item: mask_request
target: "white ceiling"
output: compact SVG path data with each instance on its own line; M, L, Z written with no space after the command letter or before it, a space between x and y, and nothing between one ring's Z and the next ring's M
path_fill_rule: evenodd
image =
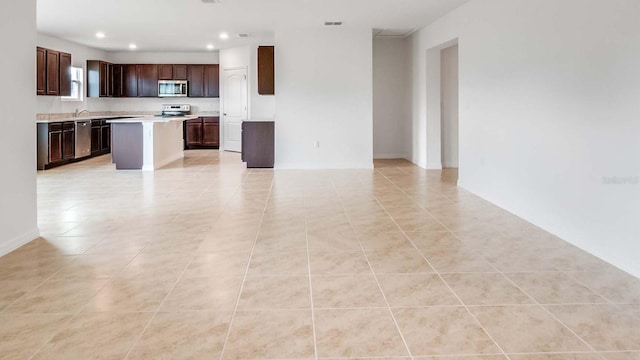
M128 50L129 43L135 43L140 51L204 51L206 45L212 43L218 48L232 47L255 41L270 41L275 30L300 27L321 27L327 21L343 21L345 27L362 27L395 30L417 29L425 26L469 0L220 0L221 4L205 4L198 0L37 0L37 27L40 32L89 46L111 51ZM106 34L106 39L97 39L94 34L100 30ZM228 32L231 37L227 40L219 39L220 32ZM236 36L240 33L250 34L250 39L241 39Z

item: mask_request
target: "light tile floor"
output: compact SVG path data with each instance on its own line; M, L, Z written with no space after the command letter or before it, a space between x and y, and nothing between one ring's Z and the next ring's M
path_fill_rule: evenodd
M114 170L106 156L38 174L39 219L42 237L0 259L0 359L261 359L420 358L460 360L640 360L640 280L626 274L518 218L455 186L456 171L425 171L405 161L376 161L376 171L280 171L244 169L237 154L188 150L186 158L154 173Z

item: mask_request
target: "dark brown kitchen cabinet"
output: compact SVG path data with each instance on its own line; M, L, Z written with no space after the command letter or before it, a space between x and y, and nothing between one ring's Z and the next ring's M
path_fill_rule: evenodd
M138 83L137 66L134 64L127 64L122 66L122 79L123 97L138 97Z
M101 119L92 119L91 140L91 155L93 156L105 154L110 152L111 136L111 124L107 122L109 120Z
M37 95L70 96L72 84L71 77L71 54L44 48L36 47L36 91Z
M275 50L274 46L260 46L258 49L258 72L258 94L263 95L275 95Z
M152 64L144 64L140 65L137 65L138 75L138 97L158 97L158 65Z
M111 85L110 83L111 77L110 71L112 67L110 63L99 60L87 60L87 97L110 97Z
M46 49L38 47L36 49L36 61L37 67L36 72L37 84L36 89L37 87L37 95L46 95L47 91L47 86Z
M59 57L59 96L71 96L72 88L71 70L72 62L71 54L60 52Z
M91 152L92 156L100 154L102 150L101 141L101 120L92 120L91 139Z
M202 144L203 147L212 147L216 148L219 147L219 117L203 117Z
M49 124L48 139L48 163L54 163L59 162L63 160L63 135L62 126L61 122L56 124Z
M205 92L204 88L205 84L205 76L204 65L187 65L188 73L188 97L205 97Z
M219 97L219 65L215 64L210 64L208 65L188 65L188 78L189 84L188 97Z
M109 96L116 97L122 97L124 93L123 82L124 84L123 73L123 65L115 64L110 65L109 76L110 74L109 81Z
M187 149L197 147L202 145L202 122L199 118L194 120L189 120L185 122L185 130L186 134L185 139Z
M215 148L219 148L219 117L199 117L201 118L186 121L184 127L185 125L185 149L194 149Z
M204 65L204 79L205 77L204 84L205 84L204 91L204 97L219 98L219 65L215 64L213 65Z
M46 95L59 95L59 88L60 84L59 82L60 74L59 76L60 68L60 55L58 51L51 50L47 50L46 65Z
M181 64L176 64L174 65L173 66L173 80L188 80L187 71L187 65Z
M110 152L111 134L111 125L105 121L103 119L103 123L101 127L101 152L106 153Z
M158 79L161 80L173 80L174 78L173 70L174 66L171 64L160 64L162 65L158 65Z
M74 159L75 155L75 122L63 122L62 143L62 160L69 160Z
M275 146L274 131L274 121L265 122L249 121L242 122L242 161L247 163L248 168L274 168L274 152Z

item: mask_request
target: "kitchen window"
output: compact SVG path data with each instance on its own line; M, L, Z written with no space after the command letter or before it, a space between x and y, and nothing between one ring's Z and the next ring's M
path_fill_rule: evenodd
M71 67L71 82L72 80L71 88L71 96L65 96L61 97L61 101L83 101L83 68L77 67Z

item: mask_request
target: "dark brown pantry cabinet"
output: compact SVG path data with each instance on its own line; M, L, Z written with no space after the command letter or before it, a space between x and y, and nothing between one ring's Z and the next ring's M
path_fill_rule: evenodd
M215 148L219 148L219 117L201 117L199 118L185 121L184 129L185 149L196 149Z
M71 92L71 55L60 51L37 47L36 50L36 95L70 96Z

